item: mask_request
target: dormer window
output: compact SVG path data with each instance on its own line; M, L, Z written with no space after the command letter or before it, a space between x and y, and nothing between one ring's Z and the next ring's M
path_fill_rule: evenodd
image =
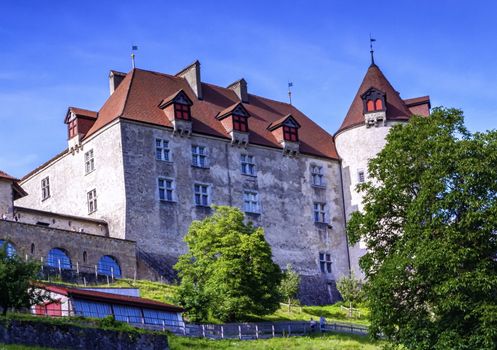
M174 132L180 134L180 136L185 135L191 135L191 107L193 103L183 90L180 90L175 93L162 101L161 102L158 107L163 110L167 118L173 126Z
M288 115L274 122L269 125L268 130L272 132L278 143L280 143L283 147L285 154L291 154L296 155L299 151L299 144L298 129L300 128L300 124L296 121L294 117L290 115Z
M247 117L243 116L235 115L233 115L233 130L234 130L242 132L248 132L248 124Z
M373 126L373 125L378 126L378 122L382 121L384 125L386 121L386 94L383 92L373 87L372 87L361 95L363 102L363 111L365 119L366 127Z
M175 115L175 119L180 119L188 121L191 120L191 116L190 107L189 105L176 103L174 105Z
M215 118L220 121L228 134L230 135L232 140L232 144L235 144L244 146L248 144L249 134L248 136L249 128L248 123L248 119L250 115L242 103L240 102L230 106L219 113Z
M383 102L381 99L377 98L376 100L368 100L367 103L367 112L381 111L384 109L383 106Z

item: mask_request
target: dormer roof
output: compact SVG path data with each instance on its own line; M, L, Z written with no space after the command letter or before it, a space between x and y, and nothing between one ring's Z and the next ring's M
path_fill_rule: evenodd
M269 125L267 129L270 131L272 131L281 126L285 125L293 127L300 128L301 126L290 113L287 115L273 122Z
M250 117L250 115L247 110L240 101L226 108L220 112L219 113L216 117L216 119L221 120L225 118L230 115L236 115L246 117Z
M18 199L27 195L27 191L26 193L23 188L18 184L19 180L10 175L5 172L0 170L0 179L2 179L11 182L14 193L14 200Z
M347 129L365 124L363 102L362 96L369 90L373 88L384 93L386 102L386 119L391 121L394 120L408 120L413 114L405 102L400 96L400 95L393 87L380 69L376 64L372 64L368 69L358 90L354 98L346 116L342 124L336 134Z
M160 108L162 109L173 103L177 103L191 106L193 103L192 101L185 92L181 89L179 90L160 102L159 107Z
M74 113L77 117L81 117L93 120L97 118L97 112L89 110L76 107L69 107L64 120L66 124Z

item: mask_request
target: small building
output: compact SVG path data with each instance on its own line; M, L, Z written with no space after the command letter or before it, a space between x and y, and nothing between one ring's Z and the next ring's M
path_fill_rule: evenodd
M121 293L113 292L111 288L103 291L75 288L58 285L46 285L44 284L39 287L49 292L51 300L41 305L36 305L32 307L33 314L51 316L78 316L96 318L102 318L113 315L116 320L148 328L160 327L165 328L184 328L184 322L182 318L183 308L168 304L125 294L131 294L127 292Z

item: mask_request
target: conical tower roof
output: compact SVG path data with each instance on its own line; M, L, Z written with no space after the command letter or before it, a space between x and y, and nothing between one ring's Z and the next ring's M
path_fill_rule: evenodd
M396 91L376 64L371 64L367 71L365 76L342 124L336 134L349 128L364 124L365 122L363 110L363 101L361 97L367 90L373 87L385 93L386 97L386 120L408 120L412 114L406 104L400 97L399 93Z

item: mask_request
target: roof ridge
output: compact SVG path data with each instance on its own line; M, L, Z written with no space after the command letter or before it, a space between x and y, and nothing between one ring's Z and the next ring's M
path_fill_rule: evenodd
M118 118L124 115L124 114L131 90L132 85L135 77L135 74L136 68L134 68L127 74L131 74L130 79L130 81L127 87L126 96L125 96L121 112L119 113L118 114Z

